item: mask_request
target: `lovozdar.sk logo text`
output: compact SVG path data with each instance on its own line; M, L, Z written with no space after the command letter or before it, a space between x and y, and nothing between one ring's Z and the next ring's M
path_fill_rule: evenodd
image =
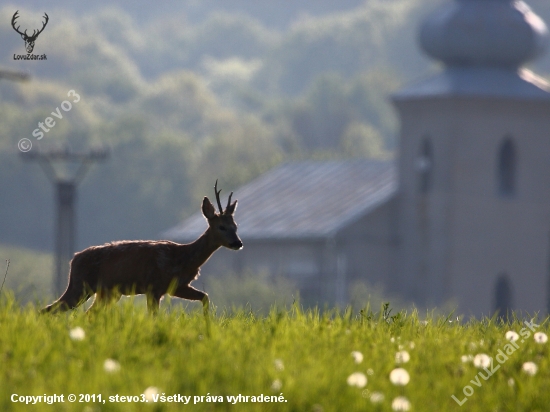
M29 35L26 28L24 32L20 31L20 25L16 26L17 22L16 21L19 16L17 10L14 14L11 21L12 26L15 31L20 34L25 43L25 47L28 55L18 55L14 54L14 60L46 60L47 58L46 54L38 55L32 54L35 45L35 41L45 28L49 20L49 16L44 12L44 21L41 29L33 29L32 35Z

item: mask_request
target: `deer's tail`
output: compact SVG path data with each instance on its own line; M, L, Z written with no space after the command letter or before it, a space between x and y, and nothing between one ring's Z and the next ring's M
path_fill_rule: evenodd
M95 283L91 285L83 280L90 278L88 271L83 270L82 258L81 260L78 255L71 261L71 268L69 278L69 283L63 295L53 303L47 306L40 311L40 313L46 313L71 310L83 303L95 293Z
M47 306L40 311L40 313L47 313L52 312L65 311L70 310L75 308L88 299L93 293L90 288L83 284L77 284L71 280L67 288L61 297L53 303Z

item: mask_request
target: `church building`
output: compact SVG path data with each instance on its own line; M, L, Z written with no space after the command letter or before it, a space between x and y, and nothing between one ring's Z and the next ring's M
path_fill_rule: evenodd
M293 278L310 301L345 304L354 279L383 284L386 290L422 307L432 307L451 302L464 315L484 316L515 310L549 313L550 294L550 85L522 65L540 55L547 46L548 32L544 22L521 1L497 0L453 0L427 18L420 28L420 45L428 55L442 63L442 69L436 74L391 95L401 126L398 159L396 163L365 161L343 162L305 162L282 165L234 192L240 204L235 216L245 248L236 254L218 252L207 264L213 272L260 270ZM182 242L192 241L207 227L204 219L198 213L164 233L163 237Z

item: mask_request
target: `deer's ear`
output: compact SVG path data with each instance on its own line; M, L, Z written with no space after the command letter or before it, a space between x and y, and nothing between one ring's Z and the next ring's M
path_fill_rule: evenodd
M236 199L234 202L227 207L224 213L232 215L236 209L238 201Z
M208 198L209 197L204 197L202 205L202 212L204 216L208 219L210 219L214 218L216 214L214 206L212 204Z

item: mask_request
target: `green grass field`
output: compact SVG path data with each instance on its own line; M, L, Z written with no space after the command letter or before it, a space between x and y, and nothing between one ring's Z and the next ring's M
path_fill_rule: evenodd
M219 308L211 316L210 333L200 311L190 312L166 304L157 316L148 315L143 305L136 305L129 299L104 311L89 315L80 310L58 315L38 315L36 306L19 307L7 293L0 297L0 411L168 411L185 410L208 411L392 411L399 407L415 411L547 411L550 404L549 343L542 343L549 326L542 319L529 326L518 319L506 325L490 319L459 322L412 313L366 310L362 313L303 311L296 304L284 309L273 308L269 314L261 316L244 310L223 314ZM37 396L63 395L63 402L48 404ZM493 364L484 369L475 365L488 360L481 353L493 358ZM513 343L505 337L509 330L519 334ZM140 402L122 402L122 396L129 396ZM389 375L398 367L391 377L406 385L393 384ZM76 394L76 402L68 402L69 394Z

